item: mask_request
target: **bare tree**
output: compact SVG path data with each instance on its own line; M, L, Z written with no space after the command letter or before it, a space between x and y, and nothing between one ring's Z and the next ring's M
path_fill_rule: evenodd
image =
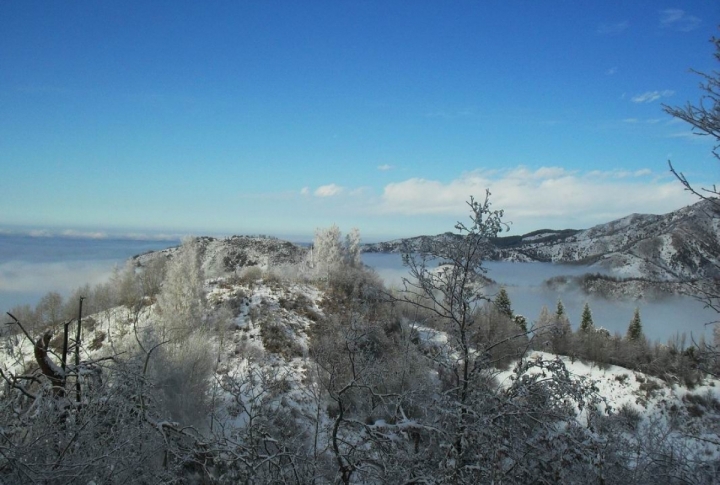
M698 136L711 136L717 143L713 150L714 156L720 161L720 71L714 71L709 74L693 70L691 71L702 77L703 81L700 86L703 93L698 104L694 105L688 102L684 107L674 107L663 105L664 111L672 116L690 124ZM710 200L716 207L720 208L720 202L717 198L720 194L716 185L699 189L692 186L682 172L676 171L671 162L668 161L671 171L683 185L685 189L705 200ZM712 41L716 48L715 57L720 62L720 38L713 38Z
M720 161L720 71L705 73L692 70L704 80L700 84L702 97L696 106L688 102L684 107L663 106L666 113L691 125L695 133L701 136L711 136L717 144L713 149L714 156ZM713 262L715 274L703 280L688 283L688 293L716 312L720 314L720 264L717 260ZM709 203L707 210L712 219L720 218L720 192L715 184L710 187L697 188L691 184L683 173L676 170L672 163L668 161L670 170L687 190ZM720 365L720 349L716 346L708 346L703 353L704 369L716 373ZM715 57L720 62L720 38L713 37L711 41L716 48ZM714 332L720 333L720 321L714 321Z

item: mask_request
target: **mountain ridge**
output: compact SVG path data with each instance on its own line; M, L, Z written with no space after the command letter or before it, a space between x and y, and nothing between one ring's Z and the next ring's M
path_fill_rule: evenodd
M702 200L696 203L663 215L645 214L631 214L622 218L581 230L571 229L556 230L550 229L541 229L519 236L498 237L492 240L492 248L487 256L487 260L522 262L545 262L581 264L613 271L618 276L650 279L660 281L677 281L720 277L720 210L712 200ZM416 249L424 242L435 241L448 238L463 237L454 233L444 233L434 236L419 236L363 245L363 252L395 253Z

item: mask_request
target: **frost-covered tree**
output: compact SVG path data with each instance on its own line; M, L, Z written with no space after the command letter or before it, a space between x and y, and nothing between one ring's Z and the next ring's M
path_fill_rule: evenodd
M481 305L490 300L482 291L486 281L484 275L487 271L483 263L492 250L491 239L496 237L507 226L502 222L503 210L492 210L489 190L481 203L472 197L468 203L471 212L469 225L458 221L455 227L461 237L443 240L431 239L424 240L414 253L410 248L403 255L403 262L409 268L410 277L403 280L404 288L399 300L420 308L432 315L447 334L452 345L457 353L445 370L451 383L450 419L456 434L452 441L452 457L448 457L458 469L464 468L473 459L464 438L472 419L466 407L489 364L487 359L491 352L500 342L486 340L481 337L480 323L482 319Z
M343 242L342 234L338 226L334 224L325 229L316 229L314 242L311 254L311 266L314 267L318 274L325 278L329 279L332 274L343 268L360 268L362 265L360 247L360 233L357 228L353 228L345 237Z
M110 279L110 287L113 292L113 298L116 305L124 306L131 310L136 308L140 302L143 296L136 272L136 268L132 261L128 261L121 267L116 265Z
M53 325L59 323L63 316L63 298L58 292L49 292L41 298L36 307L36 319L37 321L47 325Z
M201 264L198 241L194 238L187 238L168 265L165 279L157 301L158 309L160 316L160 325L164 338L175 335L181 335L189 333L202 326L206 306L204 288L204 276Z
M581 318L580 331L586 334L594 330L594 325L591 311L588 303L586 302L583 308Z
M151 362L151 369L163 392L163 407L178 421L197 423L203 419L207 410L209 377L214 365L214 352L209 335L209 329L205 326L207 308L204 290L204 276L201 264L199 242L194 238L187 238L168 264L166 277L157 301L160 333L157 337L161 344Z
M639 341L643 336L642 324L641 321L639 308L636 308L632 319L629 324L626 336L627 340L632 341Z
M167 260L162 253L159 256L152 259L141 269L138 276L141 289L143 296L150 297L154 297L161 291L167 265Z
M511 304L511 301L507 292L505 288L501 287L494 301L495 305L500 313L512 319L514 315Z
M341 232L339 228L336 224L332 224L329 228L323 229L316 229L313 247L313 264L322 272L326 274L335 267L343 262L344 256L343 246L341 240Z
M346 235L344 248L345 258L345 263L353 267L360 267L362 263L361 260L361 256L360 247L361 241L359 229L354 228Z

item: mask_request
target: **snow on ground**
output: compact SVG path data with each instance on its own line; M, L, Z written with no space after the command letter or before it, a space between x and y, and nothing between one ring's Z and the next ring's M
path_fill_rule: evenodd
M607 406L614 412L638 415L641 424L666 430L666 440L682 441L682 445L698 456L703 456L708 459L720 457L720 379L708 377L699 385L692 389L676 384L669 384L657 378L618 366L602 366L544 352L534 351L527 355L525 359L561 360L572 376L595 386L599 395L606 400L606 406L601 406L601 411L607 411ZM501 386L509 386L512 370L499 372L496 376ZM578 420L583 423L586 418L586 411L578 413ZM539 372L541 369L534 369L529 372Z
M320 420L326 426L325 404L309 378L315 369L308 353L310 332L314 320L323 316L318 304L324 294L310 285L262 281L239 282L218 278L207 282L207 299L211 309L225 304L232 308L232 317L222 339L218 336L211 337L221 356L220 363L211 379L213 384L221 380L247 383L249 375L270 380L277 385L277 393L268 397L278 408L290 413L299 427L308 427ZM574 377L592 382L614 411L635 412L645 424L667 427L669 439L685 439L697 452L706 456L720 456L720 380L708 378L693 390L680 385L672 385L642 373L615 366L600 366L543 352L532 352L524 358L560 359ZM125 308L116 308L84 318L83 340L87 349L86 359L132 348L135 341L134 324L140 329L152 327L155 318L154 305L149 305L134 313ZM11 344L12 348L2 354L2 367L17 373L33 359L32 344L19 335ZM450 340L446 332L414 324L420 342L448 358L458 359L459 355L448 348ZM246 417L232 404L238 397L227 390L222 395L227 405L227 421L240 425ZM243 404L248 405L264 384L258 380L254 387L246 385L237 389ZM266 348L268 324L282 338L274 350ZM508 386L512 370L498 372L496 376L500 385Z
M617 366L603 366L545 352L531 351L523 358L549 361L559 359L574 378L596 388L598 393L606 402L600 405L600 411L639 416L640 425L664 429L666 433L666 440L677 441L697 456L702 456L707 459L720 457L720 379L706 377L701 384L691 389L681 385L667 383L655 377ZM422 326L415 326L419 339L429 348L447 346L448 336L445 332ZM508 387L514 374L512 365L508 369L494 374L501 387ZM587 409L578 413L578 419L582 424L587 420ZM530 373L547 371L540 368L531 368ZM447 357L459 359L458 353L449 353Z

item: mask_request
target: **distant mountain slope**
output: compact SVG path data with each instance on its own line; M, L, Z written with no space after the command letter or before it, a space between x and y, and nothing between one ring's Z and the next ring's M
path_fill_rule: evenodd
M495 260L529 262L534 261L587 264L613 269L622 276L651 278L657 280L675 281L685 279L720 277L720 212L715 205L708 201L701 201L695 204L664 215L633 214L624 218L582 230L540 230L520 236L501 237L494 240L495 247L488 259ZM416 248L424 240L429 239L461 237L450 232L436 236L423 236L365 245L363 250L367 252L401 252L404 247Z

